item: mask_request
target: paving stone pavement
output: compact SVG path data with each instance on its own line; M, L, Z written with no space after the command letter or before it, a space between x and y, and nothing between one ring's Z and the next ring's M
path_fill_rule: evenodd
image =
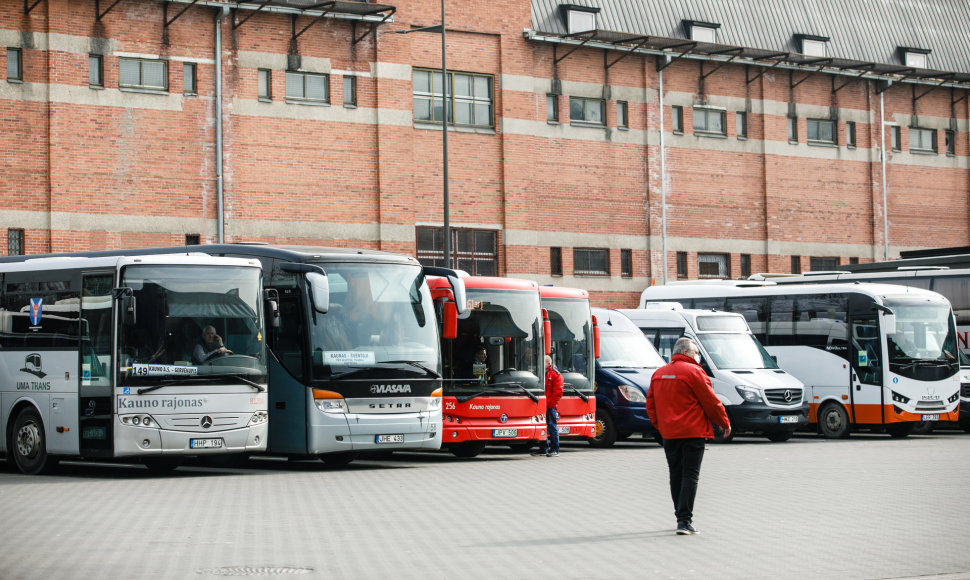
M636 439L597 451L582 443L566 443L559 458L532 457L499 447L476 458L463 461L445 453L400 453L383 460L367 459L337 468L316 461L254 460L243 468L221 469L187 466L160 477L139 466L65 463L55 476L27 477L0 466L0 579L174 579L231 576L345 579L476 579L725 578L970 579L970 434L952 431L903 439L863 434L835 442L802 435L782 444L748 437L726 445L708 444L695 511L698 536L676 536L662 448Z

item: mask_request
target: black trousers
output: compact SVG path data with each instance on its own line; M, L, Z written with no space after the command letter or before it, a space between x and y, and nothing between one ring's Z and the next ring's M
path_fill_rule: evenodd
M678 522L692 522L694 500L696 496L700 470L706 441L702 438L692 438L690 439L665 439L663 444L669 470L671 495L675 509L675 515Z

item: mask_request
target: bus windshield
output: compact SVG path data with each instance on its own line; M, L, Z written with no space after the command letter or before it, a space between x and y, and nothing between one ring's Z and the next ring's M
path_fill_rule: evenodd
M951 311L947 305L939 303L915 302L891 302L887 300L887 304L895 314L896 322L896 333L887 336L887 340L890 368L893 372L914 378L926 379L938 376L942 367L947 376L956 372L959 366L955 329L952 322Z
M123 268L121 286L131 288L135 304L135 320L122 321L119 342L121 385L157 383L159 378L191 382L204 377L237 381L241 377L253 382L266 382L266 358L264 338L261 328L261 274L258 268L236 268L205 266L136 265Z
M330 291L330 302L326 314L310 312L310 344L313 355L313 377L317 379L331 379L348 372L354 372L369 368L402 367L424 374L441 375L441 363L437 347L438 337L432 300L421 267L409 264L329 263L320 265L326 270Z
M588 300L544 298L541 305L546 308L550 319L552 332L552 358L554 364L562 374L565 383L582 392L593 392L593 385L590 377L588 350L592 340L591 318Z
M715 367L722 370L771 369L779 368L775 362L754 336L748 333L698 333L699 339Z
M667 364L642 332L602 332L600 339L600 354L599 363L602 368L658 368Z
M522 387L538 395L544 392L539 376L542 346L536 342L540 334L540 306L538 293L495 290L467 289L468 307L458 320L458 337L453 341L447 341L448 356L451 363L445 385L446 395L466 394L488 391L497 395L523 395ZM482 348L485 352L484 361L480 361Z

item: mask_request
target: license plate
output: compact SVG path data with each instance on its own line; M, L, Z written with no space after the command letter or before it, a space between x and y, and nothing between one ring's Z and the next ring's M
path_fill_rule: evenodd
M928 415L924 414L923 416L922 414L922 421L938 421L940 416L936 415Z
M568 435L570 432L570 427L568 426L559 426L558 429L558 433L561 435Z
M190 448L193 449L218 448L223 448L223 440L220 438L209 438L207 439L190 439Z
M493 437L498 438L512 438L517 436L517 429L494 429L492 435Z
M391 434L389 435L376 435L375 440L376 444L393 443L404 443L404 434Z
M782 416L780 417L779 418L779 422L782 423L798 423L800 417L796 416Z

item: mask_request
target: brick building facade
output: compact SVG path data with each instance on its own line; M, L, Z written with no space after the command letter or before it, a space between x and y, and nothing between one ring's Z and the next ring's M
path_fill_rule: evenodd
M930 10L938 2L926 2L929 21L919 33L896 25L889 12L841 19L821 10L798 29L782 19L733 28L712 2L657 2L657 13L638 19L633 0L581 0L562 5L545 0L447 1L447 65L452 81L454 130L448 135L450 215L460 266L474 272L514 276L589 289L596 305L632 307L644 286L674 279L816 269L893 257L902 249L970 244L970 160L967 31L953 23L970 21L970 14ZM244 3L138 0L3 0L0 4L0 43L7 76L0 84L0 227L8 230L8 252L38 253L225 240L370 247L407 253L431 262L442 248L442 141L440 99L441 36L429 32L395 33L440 23L440 1L407 0L385 5L347 1L314 5L294 0ZM840 40L862 27L885 25L884 58ZM754 34L761 28L789 40L778 47ZM570 35L571 11L593 22ZM216 89L221 90L221 145L217 138ZM752 21L766 1L742 3ZM715 33L691 44L692 33Z

